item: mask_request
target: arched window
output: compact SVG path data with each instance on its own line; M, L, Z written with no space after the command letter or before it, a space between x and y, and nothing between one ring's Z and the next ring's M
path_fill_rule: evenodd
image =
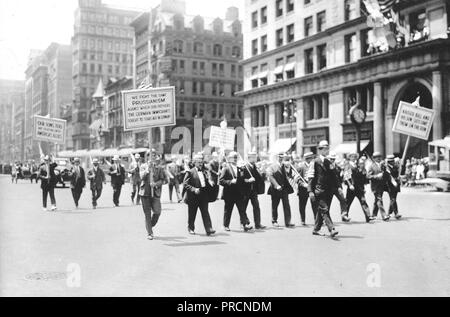
M218 44L215 44L213 50L213 55L216 56L222 56L223 50L222 45Z

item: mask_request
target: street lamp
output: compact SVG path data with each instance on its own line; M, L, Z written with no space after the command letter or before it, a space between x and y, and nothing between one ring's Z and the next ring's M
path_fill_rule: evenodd
M293 126L294 118L298 117L297 116L295 109L296 106L294 100L292 99L291 98L285 106L284 105L284 109L283 116L287 119L289 119L290 127L290 137L291 143L290 152L292 152L293 142Z

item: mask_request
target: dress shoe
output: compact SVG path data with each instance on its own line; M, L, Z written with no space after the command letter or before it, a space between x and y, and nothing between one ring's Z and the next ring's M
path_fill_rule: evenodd
M213 230L212 230L208 232L207 231L207 236L210 236L215 234L217 232Z
M351 219L347 216L343 216L342 219L342 221L347 223L351 221Z
M147 239L151 241L154 240L154 239L153 235L148 235Z
M286 227L289 228L295 228L296 227L295 224L287 224Z
M370 217L365 221L368 223L369 223L376 220L376 218L374 217Z
M247 232L253 229L253 227L249 225L244 225L244 231Z
M42 211L47 212L47 208L42 208Z
M301 225L305 227L307 226L305 222L302 222Z
M195 231L190 229L188 229L189 234L191 235L195 235Z
M339 232L335 230L332 230L331 234L330 232L330 236L333 238L336 237L339 233Z
M278 222L273 222L272 224L274 225L272 226L278 228L279 226Z
M319 232L321 231L313 231L312 235L313 234L315 236L322 236L324 235Z
M51 211L56 211L57 209L57 207L55 205L51 207Z
M230 232L231 231L229 227L224 227L224 229L226 232Z
M387 217L383 218L383 221L388 222L390 219L390 217Z
M402 217L402 215L398 214L394 217L398 220L400 220Z
M261 230L263 230L267 228L267 227L263 225L258 225L260 226L256 226L256 229Z

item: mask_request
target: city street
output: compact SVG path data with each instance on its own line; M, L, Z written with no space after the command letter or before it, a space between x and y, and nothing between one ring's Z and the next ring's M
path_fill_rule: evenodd
M263 223L268 226L268 230L245 233L240 229L237 209L233 214L231 232L225 233L222 228L223 201L210 205L210 212L217 235L210 237L205 236L199 212L197 219L195 237L187 234L187 206L183 204L168 204L168 188L164 186L163 213L155 230L156 240L147 241L142 208L131 204L129 183L125 185L121 198L122 207L113 209L111 185L107 184L97 210L92 210L90 204L91 194L87 187L84 191L79 210L75 210L69 189L56 189L58 212L43 212L41 208L41 191L39 186L22 180L12 185L9 176L0 176L0 278L0 296L255 296L450 296L450 194L432 192L428 189L406 189L399 195L399 208L404 217L401 221L391 220L388 224L378 220L373 224L366 224L359 204L354 203L351 210L352 224L341 224L338 202L334 198L331 215L340 234L336 240L312 235L312 212L308 203L307 210L308 228L300 227L297 196L291 196L295 229L271 228L270 198L266 195L261 196ZM80 269L81 285L74 287L65 277L74 265ZM60 278L53 280L33 280L27 277L34 273L60 273ZM372 208L373 196L369 192L368 199ZM284 224L280 205L280 225ZM251 206L247 213L253 221ZM388 205L387 193L384 204Z

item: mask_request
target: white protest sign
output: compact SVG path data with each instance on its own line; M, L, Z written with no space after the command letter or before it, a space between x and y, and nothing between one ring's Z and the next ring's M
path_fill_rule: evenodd
M59 119L53 119L45 117L39 116L34 116L33 136L34 140L43 141L60 144L65 144L66 125L66 121Z
M416 106L412 104L401 101L399 106L396 118L394 124L393 128L393 132L399 133L415 137L421 139L428 140L431 129L436 115L435 111L430 109Z
M209 143L210 148L211 147L222 148L228 150L234 150L235 146L235 143L236 131L232 129L223 129L219 127L213 126L211 128Z
M175 87L166 87L162 88L155 88L143 90L122 91L123 101L124 125L124 131L132 131L148 129L155 127L159 127L172 126L176 125Z

